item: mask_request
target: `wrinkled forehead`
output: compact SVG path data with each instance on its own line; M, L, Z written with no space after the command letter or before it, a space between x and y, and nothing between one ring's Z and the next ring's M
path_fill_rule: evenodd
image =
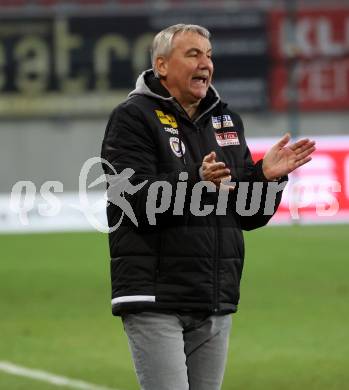
M175 34L172 40L172 50L181 50L185 51L194 48L198 49L206 53L211 50L212 50L212 46L210 40L200 34L196 32L188 31L183 31Z

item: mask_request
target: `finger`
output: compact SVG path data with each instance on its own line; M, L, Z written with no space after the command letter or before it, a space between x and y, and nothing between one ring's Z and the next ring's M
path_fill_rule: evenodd
M311 161L312 159L313 158L309 156L307 157L297 161L296 164L296 168L298 168Z
M219 188L219 191L229 191L229 192L233 191L236 187L236 185L228 185L220 183L220 184L216 186Z
M297 158L296 159L297 161L301 160L305 158L311 154L317 149L314 146L310 148L305 150L302 152L297 154Z
M297 148L298 149L303 149L303 150L307 148L313 147L315 145L315 141L306 140L308 141L304 143Z
M231 183L231 175L230 175L226 177L221 179L220 183L216 186L218 186L220 191L222 190L227 191L231 191L235 189L236 185L235 183Z
M289 141L291 137L289 133L286 133L277 143L276 145L280 148L283 148Z
M295 151L300 148L306 148L308 144L312 146L315 145L315 141L311 141L308 139L302 139L289 146L290 149L294 151Z
M204 162L213 162L216 158L216 153L213 151L208 154L209 155L204 156L203 161Z
M226 166L224 162L216 162L214 163L204 162L202 166L203 166L203 170L208 172L213 172L218 169L222 169Z
M309 143L305 145L304 145L301 147L297 148L294 152L295 153L297 158L304 153L310 151L314 151L315 149L314 143Z
M220 189L222 189L232 191L236 188L236 185L235 184L231 185L224 184L220 184Z
M211 181L215 181L219 180L219 181L223 178L228 176L230 174L230 170L225 168L226 169L217 170L213 172L203 172L203 173L205 180Z
M213 172L209 175L210 180L221 180L226 177L229 176L230 172L230 170L226 168L225 169L217 170Z
M224 184L228 185L230 182L232 177L230 176L232 175L228 175L226 176L221 178L220 181L223 185Z

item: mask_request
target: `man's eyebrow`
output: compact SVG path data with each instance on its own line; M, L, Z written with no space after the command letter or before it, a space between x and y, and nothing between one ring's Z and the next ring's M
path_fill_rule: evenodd
M193 52L203 53L203 51L198 48L193 47L193 48L188 49L186 52L186 54L190 54L188 53ZM212 52L212 48L210 48L205 52Z

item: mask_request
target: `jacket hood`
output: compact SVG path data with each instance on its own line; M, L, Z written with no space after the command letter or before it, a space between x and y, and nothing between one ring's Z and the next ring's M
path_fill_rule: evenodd
M129 93L128 98L135 95L139 95L148 96L157 99L170 102L176 102L176 99L172 96L169 93L166 89L158 80L155 76L152 69L148 69L141 73L137 79L135 89ZM211 84L207 92L206 97L202 101L205 107L204 112L199 116L202 116L206 112L210 110L215 106L221 101L220 97L216 89Z
M136 95L143 95L162 100L169 101L173 101L174 97L170 96L167 91L167 97L165 91L153 91L150 85L150 81L156 79L152 69L149 69L142 72L138 77L136 83L135 89L129 93L128 97Z

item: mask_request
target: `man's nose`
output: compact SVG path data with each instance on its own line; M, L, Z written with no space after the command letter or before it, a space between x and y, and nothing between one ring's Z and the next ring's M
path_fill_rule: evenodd
M200 69L212 69L213 67L211 59L206 56L202 56L200 59L199 65Z

